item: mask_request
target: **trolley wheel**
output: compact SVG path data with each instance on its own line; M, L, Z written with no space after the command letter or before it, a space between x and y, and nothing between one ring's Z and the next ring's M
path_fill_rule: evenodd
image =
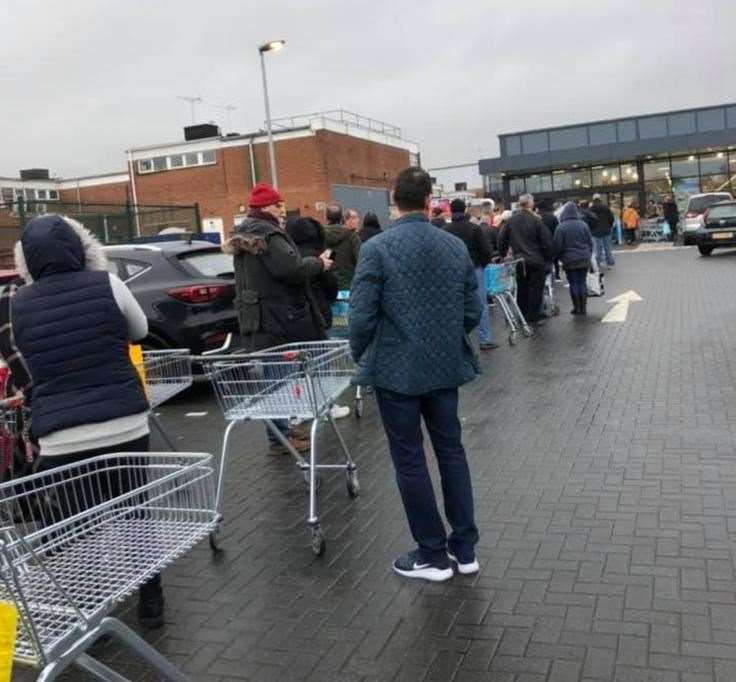
M356 470L348 470L346 477L346 485L348 494L352 499L358 496L360 492L360 486L359 481Z
M559 316L560 314L560 306L555 304L552 310L552 316Z
M359 419L363 417L364 411L364 400L361 396L361 398L356 398L354 404L354 413L356 418Z
M213 553L217 554L223 551L219 545L217 541L218 536L220 531L219 527L213 531L209 535L209 544L211 549Z
M518 335L516 331L511 331L508 336L508 342L510 346L514 346L516 342L517 338L517 334Z
M314 526L312 530L311 547L314 554L321 557L325 552L326 547L326 543L321 530L319 526Z
M534 332L533 331L530 327L524 327L522 330L523 335L528 338L532 336L533 336Z

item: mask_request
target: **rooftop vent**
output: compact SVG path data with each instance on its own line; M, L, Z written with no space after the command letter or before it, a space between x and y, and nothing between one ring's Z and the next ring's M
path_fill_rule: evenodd
M201 124L188 126L184 128L185 141L189 141L222 136L219 126L209 123L206 124Z

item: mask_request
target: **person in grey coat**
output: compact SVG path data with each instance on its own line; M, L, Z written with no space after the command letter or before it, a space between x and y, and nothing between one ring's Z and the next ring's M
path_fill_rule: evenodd
M393 227L363 244L351 290L349 328L351 349L358 368L354 383L374 386L381 416L397 476L397 482L417 549L396 559L393 570L404 576L443 582L453 576L452 560L461 573L473 573L480 569L473 550L479 535L474 519L472 487L458 416L458 387L472 380L480 370L468 334L480 323L481 305L473 263L463 242L443 230L436 229L428 220L432 187L430 176L420 168L410 167L398 174L393 195L400 214ZM421 426L424 419L439 464L446 516L452 530L448 539L437 505L425 458Z
M587 311L587 289L586 278L593 251L593 239L588 225L581 217L577 208L573 202L569 202L563 206L559 219L559 224L555 232L554 239L555 253L562 263L569 283L570 294L573 304L572 315L585 315Z

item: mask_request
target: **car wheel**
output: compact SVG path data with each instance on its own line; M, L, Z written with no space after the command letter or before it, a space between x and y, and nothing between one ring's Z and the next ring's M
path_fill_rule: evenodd
M698 246L698 249L701 255L706 257L711 256L713 249L713 247L702 246Z

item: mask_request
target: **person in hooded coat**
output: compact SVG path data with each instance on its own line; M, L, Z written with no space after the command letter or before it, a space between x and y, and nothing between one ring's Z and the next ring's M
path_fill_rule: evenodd
M15 344L24 359L32 387L26 398L32 410L31 435L40 448L39 471L47 471L103 454L147 452L149 446L148 403L140 378L130 359L129 342L142 340L149 333L146 316L126 285L106 269L106 259L99 242L78 221L57 215L45 215L33 219L27 224L15 249L16 270L26 283L17 289L11 303L11 322ZM159 575L140 588L139 618L152 628L163 624L163 596ZM65 518L86 510L87 496L72 486L52 513ZM127 492L134 484L130 476L110 477L100 491L101 497L108 499Z
M570 295L573 303L572 315L585 315L587 304L587 291L586 278L593 251L593 239L587 223L582 219L578 210L573 202L568 202L563 206L559 219L559 224L555 232L554 239L555 253L562 263L568 279Z

